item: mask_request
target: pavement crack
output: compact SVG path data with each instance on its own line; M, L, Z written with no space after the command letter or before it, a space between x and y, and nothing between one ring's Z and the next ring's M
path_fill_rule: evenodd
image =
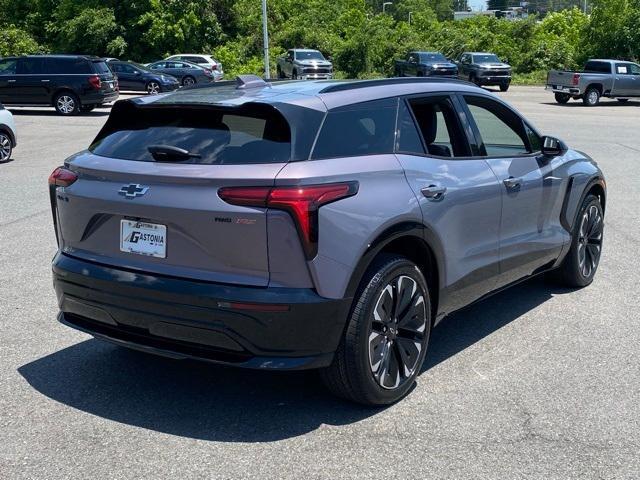
M38 211L20 218L9 221L4 223L0 223L0 228L8 226L26 220L36 217L50 211L49 209L43 209L45 210Z

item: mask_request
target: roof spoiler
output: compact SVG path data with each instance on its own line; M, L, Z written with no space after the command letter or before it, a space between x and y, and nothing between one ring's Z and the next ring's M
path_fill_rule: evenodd
M236 78L236 89L262 88L266 87L270 87L270 84L260 77L256 75L252 75L238 75Z

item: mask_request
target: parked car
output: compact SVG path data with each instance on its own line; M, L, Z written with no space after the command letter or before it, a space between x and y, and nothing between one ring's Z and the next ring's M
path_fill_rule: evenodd
M586 62L583 71L573 71L551 70L548 75L546 88L554 92L556 101L561 104L566 104L572 98L577 100L581 99L586 106L597 106L601 97L615 98L621 102L627 102L630 97L640 97L640 65L631 62L616 60L607 60L593 59Z
M109 61L108 66L117 76L119 84L121 90L130 91L145 91L149 94L155 94L175 90L180 87L180 82L174 77L170 75L160 73L142 65L133 62L117 61Z
M211 55L195 54L177 54L164 59L168 61L185 61L204 67L208 68L213 71L214 80L217 81L222 80L224 75L222 64L216 60Z
M498 290L550 270L568 287L589 286L599 265L606 198L604 175L593 160L553 137L541 136L527 119L491 93L457 80L402 78L364 81L270 83L245 75L237 83L118 101L90 148L71 157L49 177L55 230L60 245L52 266L62 323L113 343L175 358L196 358L242 367L280 370L318 368L327 386L338 395L366 404L390 404L408 393L421 369L433 327L447 315Z
M305 79L331 79L333 75L333 66L331 62L325 58L321 52L317 50L307 49L289 49L285 55L277 59L277 76L282 79L286 78L307 80Z
M12 114L0 103L0 162L5 162L10 159L13 150L17 144L17 138L15 124Z
M214 81L213 73L211 70L189 62L181 61L168 61L162 60L157 62L149 64L148 67L151 71L175 77L184 86L190 86L199 83L208 83Z
M460 57L457 63L460 78L467 80L479 86L498 86L502 92L506 92L509 88L511 82L512 74L511 66L500 60L494 53L472 52L465 52Z
M60 115L73 115L82 112L88 112L101 105L115 101L119 97L117 80L104 61L96 57L77 55L40 55L34 56L7 57L0 59L0 102L13 106L53 106Z
M416 51L409 52L404 60L395 60L395 77L414 76L458 76L458 69L457 65L448 60L444 55L438 52L428 52Z

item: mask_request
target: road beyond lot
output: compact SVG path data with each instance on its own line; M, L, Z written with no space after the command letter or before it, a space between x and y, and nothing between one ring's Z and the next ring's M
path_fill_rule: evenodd
M313 373L271 373L236 370L192 362L162 359L105 344L56 323L57 306L51 284L50 261L56 249L46 183L48 174L70 154L87 147L107 117L108 109L99 109L86 116L61 118L50 109L13 109L20 141L11 163L0 164L0 452L0 478L184 478L335 479L339 478L564 479L640 479L640 214L640 101L624 104L606 100L597 108L586 108L576 101L561 107L542 88L516 87L502 96L522 111L541 131L564 139L570 146L594 156L608 177L608 194L603 262L592 286L578 291L562 290L536 278L449 317L434 331L424 370L412 394L398 404L385 409L367 409L337 400L324 391Z

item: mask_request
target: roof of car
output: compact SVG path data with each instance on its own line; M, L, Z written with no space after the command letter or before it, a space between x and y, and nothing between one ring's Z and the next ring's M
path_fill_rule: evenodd
M425 93L450 92L468 92L483 93L482 89L465 81L441 78L394 78L374 80L318 80L296 81L278 81L260 84L260 79L256 76L253 84L244 88L233 81L220 82L200 87L196 86L169 93L156 96L141 97L131 100L138 104L192 104L209 105L213 104L228 107L235 107L252 102L271 104L290 104L322 111L348 105L392 97Z
M93 55L73 54L41 54L37 55L16 55L4 57L2 58L44 58L42 57L51 58L82 58L94 61L98 60L102 60L101 58Z

